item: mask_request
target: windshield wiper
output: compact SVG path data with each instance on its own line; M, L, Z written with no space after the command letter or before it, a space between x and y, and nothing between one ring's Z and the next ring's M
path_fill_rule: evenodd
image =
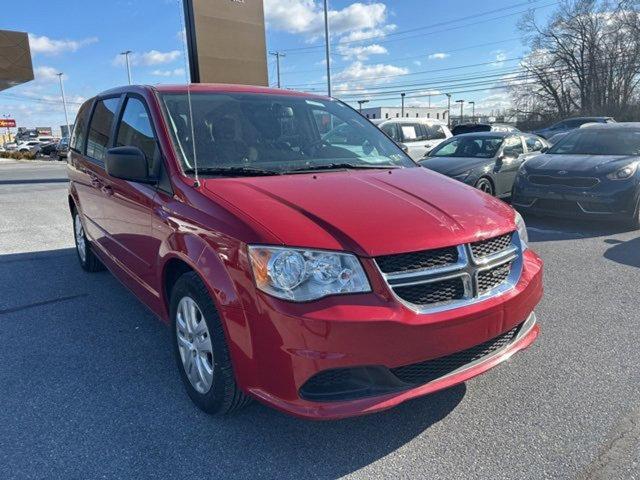
M378 165L350 164L351 163L329 163L331 164L308 166L291 170L287 170L286 173L297 173L314 171L327 170L352 169L385 169L383 170L402 168L401 166L389 165L384 166Z
M279 175L283 172L278 171L247 167L233 166L227 167L198 167L198 173L206 175L233 176L260 176ZM195 169L187 169L185 173L195 173Z

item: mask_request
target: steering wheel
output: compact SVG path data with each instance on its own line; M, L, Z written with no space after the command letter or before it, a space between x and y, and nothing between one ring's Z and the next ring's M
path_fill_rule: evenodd
M321 147L329 147L332 145L323 138L321 138L316 140L309 143L305 146L303 151L307 154L312 153L316 150Z

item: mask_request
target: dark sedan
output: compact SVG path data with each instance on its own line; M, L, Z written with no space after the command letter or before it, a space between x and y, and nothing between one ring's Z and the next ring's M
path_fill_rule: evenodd
M528 158L548 148L546 141L534 135L509 132L480 132L455 136L445 141L432 150L420 163L424 167L443 174L477 188L491 195L499 197L507 197L511 195L512 186L519 167Z
M637 170L640 159L640 123L608 124L575 130L567 135L545 153L531 158L520 168L514 186L513 205L522 210L557 216L625 219L635 228L640 227L640 220L638 202L640 191L640 175Z

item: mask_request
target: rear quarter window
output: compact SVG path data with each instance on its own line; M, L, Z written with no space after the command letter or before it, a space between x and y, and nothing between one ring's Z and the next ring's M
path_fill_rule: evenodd
M108 98L97 102L91 119L87 137L86 155L96 160L102 161L106 154L107 149L110 143L110 136L115 115L119 102L119 98Z
M86 139L87 125L93 100L92 99L85 102L81 107L77 115L75 123L69 143L69 147L75 151L81 153L84 151L84 147L86 143Z

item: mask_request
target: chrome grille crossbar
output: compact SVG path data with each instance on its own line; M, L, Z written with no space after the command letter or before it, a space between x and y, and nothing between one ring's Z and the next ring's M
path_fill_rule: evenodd
M522 268L522 254L518 235L515 231L507 248L491 254L480 257L475 257L470 244L457 245L458 260L454 263L431 268L405 272L396 272L386 273L380 272L398 300L412 309L421 313L435 312L457 308L477 302L502 293L514 287L519 279ZM404 299L396 290L405 291L407 287L418 287L422 285L433 290L439 282L454 281L459 278L464 288L456 290L464 293L459 297L433 303L413 303ZM436 295L435 297L419 297L429 299L442 297ZM479 281L479 274L483 274L482 282ZM509 265L508 275L505 266Z

